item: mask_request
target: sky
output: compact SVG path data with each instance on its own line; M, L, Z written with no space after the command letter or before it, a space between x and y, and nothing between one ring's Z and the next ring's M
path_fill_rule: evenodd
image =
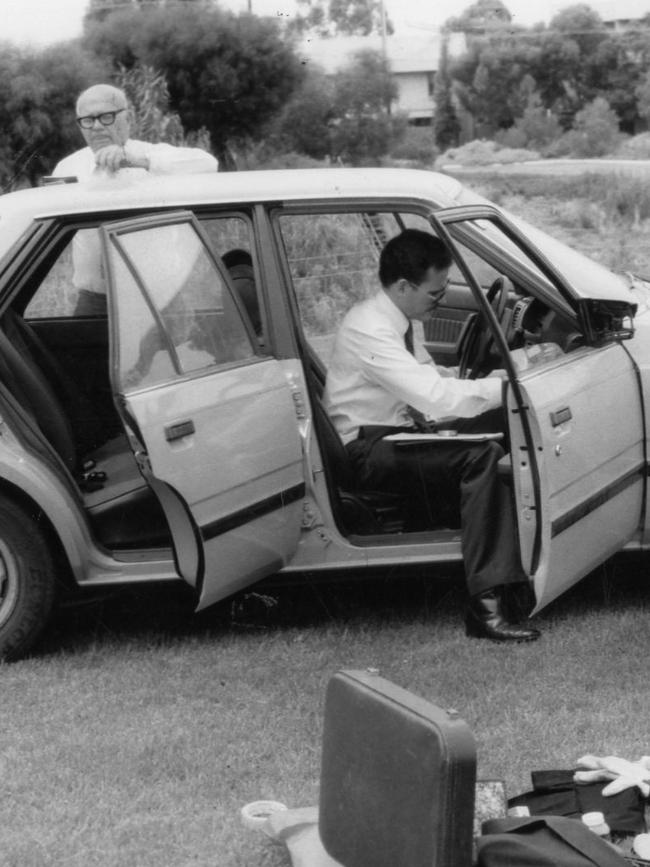
M0 0L0 39L24 45L42 46L81 35L81 22L89 0ZM427 3L420 0L385 0L386 13L393 22L398 33L413 28L434 31L448 18L461 12L471 4L473 0L431 0ZM505 4L513 16L514 22L527 26L541 21L546 22L561 8L572 4L576 0L505 0ZM295 0L250 0L254 14L285 16L291 15ZM247 8L248 0L221 0L220 5L235 12L243 11Z

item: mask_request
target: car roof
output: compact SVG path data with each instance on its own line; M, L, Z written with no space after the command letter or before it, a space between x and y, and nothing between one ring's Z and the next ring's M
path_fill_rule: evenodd
M168 207L176 204L242 203L253 201L286 201L358 198L430 198L451 205L463 186L450 176L427 171L406 169L324 169L252 171L163 176L148 176L138 179L105 176L83 183L53 184L0 196L0 221L17 212L29 212L33 218L136 207Z
M434 171L400 168L335 168L221 172L187 175L151 176L135 179L131 176L102 176L84 183L60 183L0 195L0 258L4 255L35 220L95 213L127 211L217 205L233 205L258 202L303 202L325 203L363 200L367 202L392 200L430 202L442 207L487 201L451 177ZM588 297L630 297L628 285L602 266L515 218L516 223L540 245L558 265L568 258L573 264L569 274L577 294Z

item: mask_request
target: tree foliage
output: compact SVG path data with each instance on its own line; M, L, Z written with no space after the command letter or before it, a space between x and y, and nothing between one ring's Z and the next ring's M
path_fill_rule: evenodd
M86 40L97 53L128 69L136 65L146 65L165 72L172 111L177 112L186 131L208 130L214 152L223 158L229 143L258 133L263 125L283 106L303 77L302 65L292 47L283 40L277 24L272 20L245 14L239 16L189 1L185 7L154 7L115 13L102 22L89 25Z
M389 151L392 143L404 132L405 120L400 116L393 116L390 112L391 102L396 98L396 85L380 52L366 50L358 53L346 67L330 80L321 72L313 71L304 86L295 95L284 111L276 128L276 134L287 150L302 152L314 157L330 156L352 164L364 164L378 160Z
M106 66L72 42L52 46L44 50L20 49L7 43L0 48L0 115L3 119L3 134L0 149L0 184L3 189L26 182L34 186L41 176L48 173L62 156L84 145L75 122L75 101L79 92L107 75Z
M448 50L447 41L443 40L439 64L434 81L434 102L435 108L433 122L433 137L438 148L445 150L458 145L460 130L460 125L453 102L451 81L448 72Z
M477 0L460 15L450 19L445 23L445 28L452 31L459 31L468 33L479 32L508 25L512 22L512 16L502 0Z
M273 143L278 150L302 153L315 159L322 159L331 153L331 139L332 125L335 119L335 93L334 83L320 68L313 68L279 115L271 131Z
M381 33L385 25L387 35L394 32L393 24L385 17L381 0L298 0L298 11L291 22L290 29L302 35L309 32L320 38L342 35L353 35L366 36L374 32Z
M576 114L575 121L572 129L565 133L555 144L551 151L552 155L561 155L565 154L578 157L593 158L606 156L615 151L621 140L617 115L604 98L598 97L587 105Z
M564 130L570 130L578 113L597 98L606 98L625 131L634 132L639 122L636 88L640 85L644 69L650 61L650 29L641 27L620 32L608 31L598 14L586 4L580 3L564 9L555 16L547 27L541 25L528 29L509 27L468 30L468 48L466 54L449 65L461 105L475 118L477 135L489 137L499 130L512 128L516 120L523 117L531 89L524 86L527 78L542 104L538 108L549 111L559 119ZM472 6L460 19L471 19Z

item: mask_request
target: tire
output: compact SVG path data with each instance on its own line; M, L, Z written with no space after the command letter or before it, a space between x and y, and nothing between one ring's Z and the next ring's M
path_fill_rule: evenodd
M45 536L38 523L28 511L16 503L0 497L0 660L11 661L22 657L34 643L49 619L54 601L56 582L53 558Z

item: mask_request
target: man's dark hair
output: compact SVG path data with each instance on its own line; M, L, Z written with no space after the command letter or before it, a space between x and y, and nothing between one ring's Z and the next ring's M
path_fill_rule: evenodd
M433 266L437 270L449 268L452 263L452 256L447 246L437 237L429 233L416 229L406 229L398 235L390 239L381 251L379 265L379 278L382 286L386 287L400 279L405 279L418 285L425 279L426 272Z

